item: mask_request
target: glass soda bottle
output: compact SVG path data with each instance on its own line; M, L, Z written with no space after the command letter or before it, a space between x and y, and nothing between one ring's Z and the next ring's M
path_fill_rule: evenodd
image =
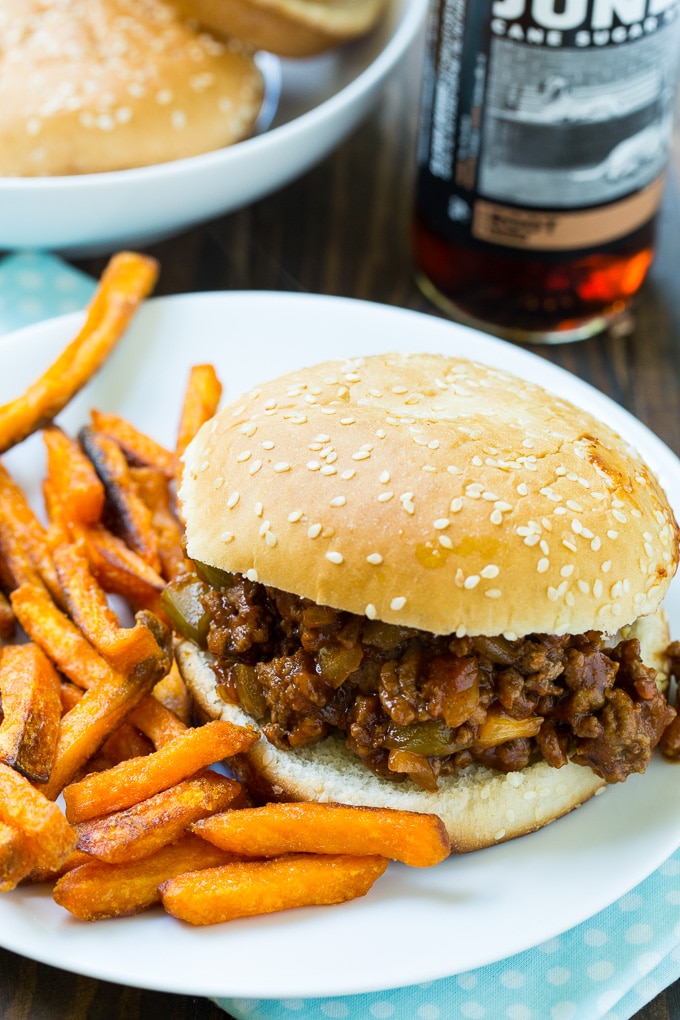
M527 342L562 342L596 334L624 317L652 262L655 230L672 137L680 45L680 0L432 0L428 26L419 136L413 243L418 282L427 296L455 318L507 338Z

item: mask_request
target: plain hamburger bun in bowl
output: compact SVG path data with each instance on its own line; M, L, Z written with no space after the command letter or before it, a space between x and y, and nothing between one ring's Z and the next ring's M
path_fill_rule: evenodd
M669 633L661 605L678 563L678 528L664 492L649 468L617 434L585 412L532 384L475 362L437 355L390 354L322 363L266 383L227 406L202 428L187 451L179 494L189 553L198 573L171 585L166 597L193 621L178 649L179 665L202 713L256 725L263 737L235 767L261 799L317 799L436 812L444 820L456 851L471 851L539 828L645 766L675 712L667 703Z
M208 152L244 139L251 134L263 100L264 84L249 46L237 40L221 41L183 20L171 5L160 0L5 0L0 11L0 177L62 176L107 172L163 163Z
M172 0L183 16L194 19L218 35L242 39L255 48L286 57L308 57L359 38L367 34L376 24L385 10L387 0Z

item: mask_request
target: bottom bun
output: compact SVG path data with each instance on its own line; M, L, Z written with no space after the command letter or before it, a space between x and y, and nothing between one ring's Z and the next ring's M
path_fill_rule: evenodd
M559 770L541 761L523 770L506 774L475 763L439 780L439 789L431 794L408 780L399 783L377 777L347 748L342 737L329 737L310 747L293 750L276 748L263 735L248 753L229 760L230 767L258 801L319 801L437 813L444 822L451 840L453 852L461 853L476 850L535 831L579 806L606 787L605 781L587 767L570 763ZM259 727L239 706L225 702L218 696L210 656L186 640L177 645L178 666L195 700L198 710L208 718L223 718L240 725Z
M535 831L560 818L606 788L606 782L588 767L570 763L558 769L542 760L520 771L505 773L474 763L440 779L437 792L427 792L410 780L396 782L374 775L346 745L342 736L331 736L307 748L281 750L262 737L248 752L228 761L231 768L258 801L321 801L373 807L388 807L438 814L447 828L454 853L470 852ZM257 723L237 705L223 701L218 694L210 655L188 641L180 641L176 650L178 665L200 713L209 718L221 718L258 729ZM661 610L653 615L640 618L611 640L614 644L622 636L639 640L643 662L657 670L657 684L662 691L668 687L669 662L665 653L670 639L665 613Z

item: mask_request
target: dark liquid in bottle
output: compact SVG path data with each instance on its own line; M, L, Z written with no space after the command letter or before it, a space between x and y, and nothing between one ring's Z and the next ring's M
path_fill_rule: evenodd
M416 212L413 231L413 245L421 289L438 305L458 318L512 339L547 342L581 338L599 332L624 315L634 294L638 291L652 260L655 228L654 220L595 253L524 253L490 245L474 246L443 238L429 227L420 213Z

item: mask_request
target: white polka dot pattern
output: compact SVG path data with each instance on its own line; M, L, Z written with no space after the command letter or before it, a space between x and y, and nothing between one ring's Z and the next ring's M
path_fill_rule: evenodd
M583 924L530 950L493 965L427 984L376 993L327 999L261 1000L218 999L218 1003L237 1020L327 1020L334 1017L350 1020L626 1020L680 976L680 849L642 884ZM455 919L452 919L452 940L455 940Z
M95 283L90 277L73 268L57 257L40 253L18 253L0 258L0 335L45 319L81 309L87 304L95 289Z

